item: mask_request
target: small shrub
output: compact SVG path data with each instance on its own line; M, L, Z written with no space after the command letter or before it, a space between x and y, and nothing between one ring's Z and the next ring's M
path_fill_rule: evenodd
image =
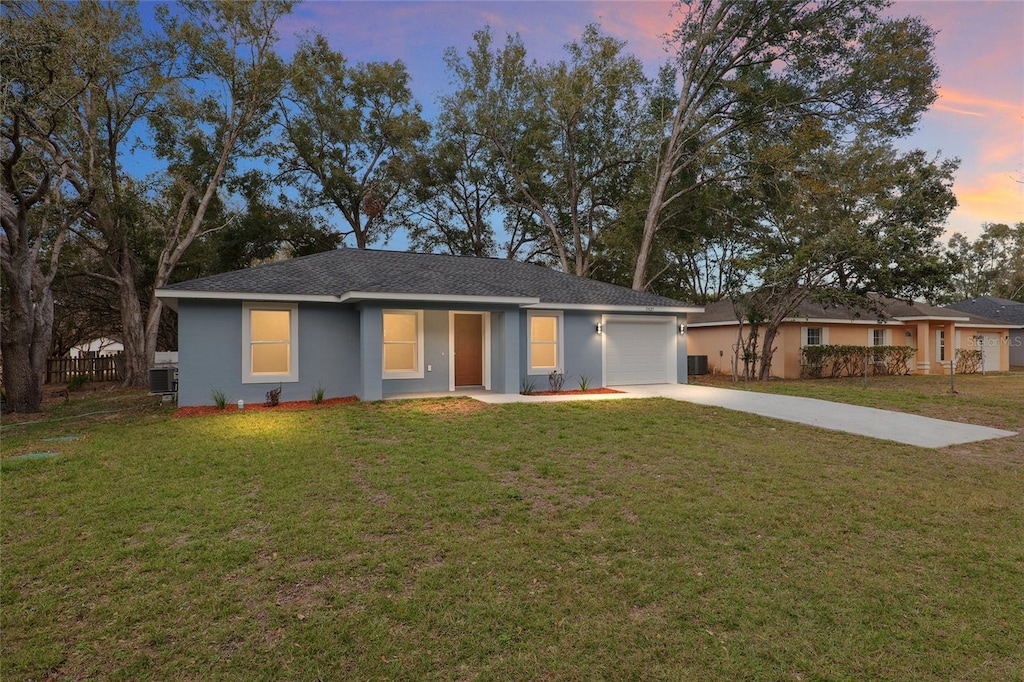
M584 375L580 375L578 384L580 391L585 392L590 388L592 381L588 376Z
M526 395L532 395L536 390L536 385L534 381L530 379L523 379L521 390L521 394Z
M315 404L321 404L324 399L325 390L321 383L318 383L318 387L314 389L311 397L311 401Z
M218 389L212 389L211 394L212 398L217 408L221 410L225 409L227 401L226 394L222 391Z
M91 382L88 375L80 374L71 378L68 382L66 388L69 391L77 391L82 389Z
M901 375L909 374L911 368L908 364L916 352L915 348L902 346L878 346L812 345L801 348L802 358L801 378L832 378L860 376L863 372L866 356L874 374Z
M274 407L279 406L282 389L282 385L278 387L270 390L266 392L266 399L264 405L268 407Z
M956 350L955 363L955 372L962 374L973 374L978 372L981 368L983 359L981 350L968 348L961 348Z
M565 379L565 375L554 370L548 376L550 390L554 392L561 392Z
M916 348L905 346L885 346L885 364L887 374L894 375L909 375L912 368L910 363L916 353Z

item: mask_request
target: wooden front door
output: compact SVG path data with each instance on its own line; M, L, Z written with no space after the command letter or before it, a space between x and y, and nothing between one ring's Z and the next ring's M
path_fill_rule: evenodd
M454 314L454 360L455 386L478 386L483 384L483 316L478 314Z

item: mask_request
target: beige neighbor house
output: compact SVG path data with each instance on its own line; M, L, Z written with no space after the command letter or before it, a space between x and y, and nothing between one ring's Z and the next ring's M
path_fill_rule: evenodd
M800 306L797 312L783 323L775 340L775 352L772 362L772 375L781 378L800 378L802 366L802 347L809 345L909 346L917 351L908 368L912 373L925 374L949 373L950 360L955 357L955 349L968 348L982 350L982 365L978 371L1009 371L1009 325L995 320L922 303L879 298L882 313L846 307L826 307L808 302ZM724 300L706 306L704 313L690 314L687 326L688 355L707 357L709 372L732 373L732 360L738 332L738 324L731 300Z

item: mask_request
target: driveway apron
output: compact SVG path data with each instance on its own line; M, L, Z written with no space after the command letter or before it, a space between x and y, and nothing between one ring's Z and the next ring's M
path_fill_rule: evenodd
M881 409L857 406L809 398L691 385L668 384L662 385L616 387L624 390L632 397L661 397L756 414L768 417L923 447L936 448L977 441L1014 436L1014 432L987 427L942 420Z

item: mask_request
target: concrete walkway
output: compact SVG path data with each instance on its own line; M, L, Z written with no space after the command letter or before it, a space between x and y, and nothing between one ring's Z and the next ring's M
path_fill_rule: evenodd
M560 402L574 400L599 400L659 397L730 409L803 424L923 447L936 448L977 441L1014 436L1014 432L890 411L808 398L692 385L665 384L653 385L619 386L620 394L607 394L552 396L532 396L471 392L463 394L488 403L537 402Z

